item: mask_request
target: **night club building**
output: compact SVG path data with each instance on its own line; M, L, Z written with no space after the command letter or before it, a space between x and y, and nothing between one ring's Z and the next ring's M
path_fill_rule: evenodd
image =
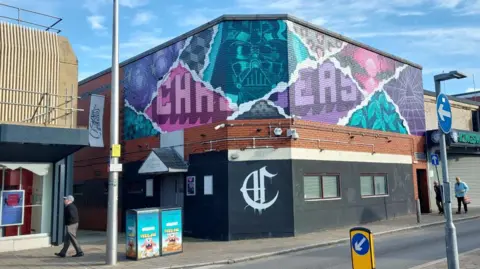
M224 240L258 237L289 236L342 225L353 225L415 213L418 178L427 179L424 149L425 119L421 66L373 48L288 15L246 15L220 17L168 42L121 63L122 113L122 161L125 167L121 177L120 213L128 209L158 206L182 206L184 210L184 231L187 236ZM107 178L109 148L100 149L83 149L75 155L74 190L82 216L82 228L104 230L106 223ZM80 95L97 94L106 95L104 130L109 129L110 69L79 82ZM88 102L80 101L79 107L88 108ZM108 145L109 133L105 130L104 139ZM87 118L79 117L78 122L87 122Z

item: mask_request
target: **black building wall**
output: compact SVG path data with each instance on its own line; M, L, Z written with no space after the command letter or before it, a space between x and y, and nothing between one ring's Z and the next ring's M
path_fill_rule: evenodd
M274 161L260 161L230 162L228 174L229 186L229 224L231 240L260 237L272 237L293 236L294 232L292 172L292 164L291 160L276 160ZM256 191L259 199L264 191L261 189L262 175L267 175L263 177L265 194L263 203L264 205L274 201L271 206L263 210L258 210L253 207L248 205L247 200L251 203L257 203L261 207L261 199L255 200L254 192ZM257 176L259 189L255 190L254 181L254 176ZM266 174L274 175L271 178ZM242 190L245 185L246 190Z
M295 233L306 233L327 228L366 223L413 213L415 209L412 176L412 165L402 164L371 163L325 161L293 160L294 199L295 221ZM304 174L317 174L320 173L340 173L341 200L327 200L305 201L304 196L304 187L303 178ZM385 173L387 177L389 195L385 197L379 197L361 198L360 175L363 173Z
M228 167L227 151L213 152L189 155L189 169L186 176L196 176L196 194L193 196L187 196L187 185L185 185L184 210L184 232L186 236L196 237L215 240L229 240L228 229ZM213 189L213 195L204 195L204 176L212 175Z

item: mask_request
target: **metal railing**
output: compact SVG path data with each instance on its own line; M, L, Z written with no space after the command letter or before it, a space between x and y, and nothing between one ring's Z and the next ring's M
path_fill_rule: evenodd
M16 13L16 17L5 15L0 15L0 20L5 19L9 21L13 21L17 23L18 24L24 24L41 28L46 31L52 31L57 33L57 34L61 32L61 30L60 29L52 28L55 26L63 20L64 19L60 18L42 13L34 11L24 9L9 5L2 3L0 3L0 8L4 7L13 12ZM53 23L49 25L44 25L23 19L22 12L25 13L32 14L40 16L49 18L53 20Z
M77 113L85 110L78 109L75 102L81 98L77 96L73 96L73 88L70 95L67 88L65 94L55 94L47 92L41 92L25 90L0 88L0 122L25 124L28 125L46 125L70 128L76 128Z

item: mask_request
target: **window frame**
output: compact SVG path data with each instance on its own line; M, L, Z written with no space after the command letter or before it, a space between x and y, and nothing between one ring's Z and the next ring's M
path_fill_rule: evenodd
M384 197L388 197L390 193L389 192L389 187L388 174L386 173L361 173L360 176L360 192L361 198L369 198ZM370 177L372 180L372 187L374 194L372 195L363 195L361 192L361 188L362 184L361 179L363 177ZM378 176L383 176L385 180L385 194L376 194L375 181L375 177L380 177Z
M305 198L305 183L303 186L304 201L308 202L317 201L342 200L341 175L338 173L305 173L302 178L303 182L304 184L304 179L306 177L318 177L319 183L320 181L321 190L320 197L318 198ZM325 198L324 195L324 190L323 177L336 177L337 181L337 197L329 197Z

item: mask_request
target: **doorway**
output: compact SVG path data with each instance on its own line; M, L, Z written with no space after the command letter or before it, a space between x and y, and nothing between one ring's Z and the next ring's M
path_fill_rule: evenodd
M417 182L418 196L420 201L421 213L423 214L427 213L431 213L430 203L429 196L429 187L427 174L427 170L425 169L417 169L416 172L417 178Z
M171 174L162 175L159 181L161 182L160 193L160 205L163 207L183 207L183 198L184 194L183 187L183 173L173 173Z

